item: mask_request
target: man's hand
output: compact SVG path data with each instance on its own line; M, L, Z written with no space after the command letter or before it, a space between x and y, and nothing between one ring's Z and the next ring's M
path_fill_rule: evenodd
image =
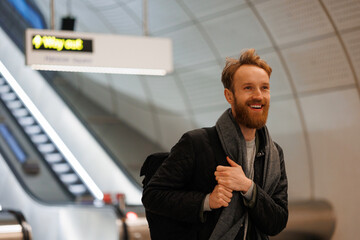
M224 186L220 185L216 185L212 193L210 194L209 199L209 204L211 209L217 209L221 207L227 207L229 204L231 200L232 196L232 190Z
M234 191L240 191L244 193L248 191L252 184L252 180L246 177L243 170L241 166L237 164L228 157L227 156L227 160L230 165L230 167L226 166L218 166L216 169L215 174L218 184L226 187Z

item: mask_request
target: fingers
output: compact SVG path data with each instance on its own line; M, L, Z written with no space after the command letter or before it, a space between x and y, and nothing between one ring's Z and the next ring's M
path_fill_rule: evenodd
M229 189L232 189L230 188L231 186L231 181L221 178L217 179L218 184L225 187Z
M218 183L217 187L219 192L223 193L224 194L232 193L233 190L223 185L219 185Z
M222 185L217 185L219 186L218 189L219 187L219 192L227 198L231 199L232 197L232 191L231 189L227 187Z
M227 171L215 171L214 174L216 177L229 177L230 175L231 174Z
M230 166L231 167L227 166L220 166L222 165L217 166L216 170L219 171L227 171L229 168L234 167L242 167L236 163L227 156L226 158Z
M210 195L209 203L211 208L214 209L222 207L227 207L229 204L231 200L232 196L231 190L225 187L220 185L216 185L213 191Z
M221 206L224 207L228 207L229 206L229 202L231 201L227 202L225 200L221 200Z
M219 185L220 185L231 191L238 191L239 186L242 186L238 184L237 184L235 180L234 179L226 178L228 179L224 178L221 178L217 180L218 184Z
M215 196L220 200L218 201L222 202L222 204L226 203L226 204L230 203L231 200L232 199L222 194L219 193Z
M232 167L224 166L219 165L219 166L216 167L216 171L222 172L220 171L225 171L230 168Z
M244 181L247 179L241 166L237 164L228 157L227 158L228 161L231 166L217 166L215 173L214 171L215 178L219 185L221 185L227 187L230 191L233 190L238 191L243 189L244 187Z
M226 158L231 167L236 167L240 165L237 164L227 156Z

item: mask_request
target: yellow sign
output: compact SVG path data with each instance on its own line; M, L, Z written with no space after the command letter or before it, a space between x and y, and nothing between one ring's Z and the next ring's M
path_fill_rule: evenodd
M68 51L89 51L84 49L84 41L91 41L89 40L83 40L79 38L75 39L65 38L61 38L53 36L42 36L38 34L38 35L33 36L32 41L33 49L46 50Z

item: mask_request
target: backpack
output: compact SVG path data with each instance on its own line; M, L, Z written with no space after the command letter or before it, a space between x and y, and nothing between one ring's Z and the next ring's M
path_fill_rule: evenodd
M175 229L179 229L182 231L187 229L181 229L181 223L173 219L153 213L145 209L145 214L149 227L151 239L161 240L164 239L176 239L174 231ZM169 156L170 152L157 152L159 153L154 153L148 156L145 160L141 168L140 176L145 176L142 182L144 189L150 181L152 177L168 156Z
M159 152L151 154L145 159L145 160L141 168L140 173L140 177L145 176L142 182L143 186L143 188L148 184L152 177L156 172L159 167L161 166L165 159L169 156L170 152ZM215 127L211 128L204 128L209 136L211 141L211 144L218 154L219 150L220 151L215 143L213 143L213 139L219 138L218 137Z
M164 216L159 215L149 211L145 209L146 218L149 226L150 231L151 239L171 239L175 240L182 236L181 240L182 239L196 239L196 237L191 235L195 232L190 231L190 228L195 227L191 224L183 222ZM141 168L140 172L140 176L145 176L142 182L144 189L150 181L152 177L163 163L165 159L167 159L170 153L168 152L158 152L150 155L146 158ZM216 155L222 157L221 150L218 145L214 143L214 139L218 138L215 127L211 128L204 128L209 136L211 144L212 145ZM190 235L185 237L184 233L189 232Z
M140 173L140 177L145 176L142 182L143 186L143 188L148 184L152 177L156 172L159 167L160 167L164 160L168 157L170 153L168 152L157 152L159 153L154 153L148 156L145 160L141 168Z

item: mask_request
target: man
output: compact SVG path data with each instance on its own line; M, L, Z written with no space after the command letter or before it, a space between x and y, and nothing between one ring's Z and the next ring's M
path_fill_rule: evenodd
M163 234L151 236L158 239L268 239L268 235L276 235L284 229L288 220L287 197L287 180L282 149L271 138L265 125L268 113L270 101L270 85L269 80L272 70L270 66L256 54L254 49L249 49L240 56L239 60L228 59L222 74L222 82L225 88L224 95L231 107L222 114L213 128L199 129L185 133L179 141L172 149L169 156L158 170L144 190L143 197L143 203L147 211L154 215L166 220L158 223L163 225Z

